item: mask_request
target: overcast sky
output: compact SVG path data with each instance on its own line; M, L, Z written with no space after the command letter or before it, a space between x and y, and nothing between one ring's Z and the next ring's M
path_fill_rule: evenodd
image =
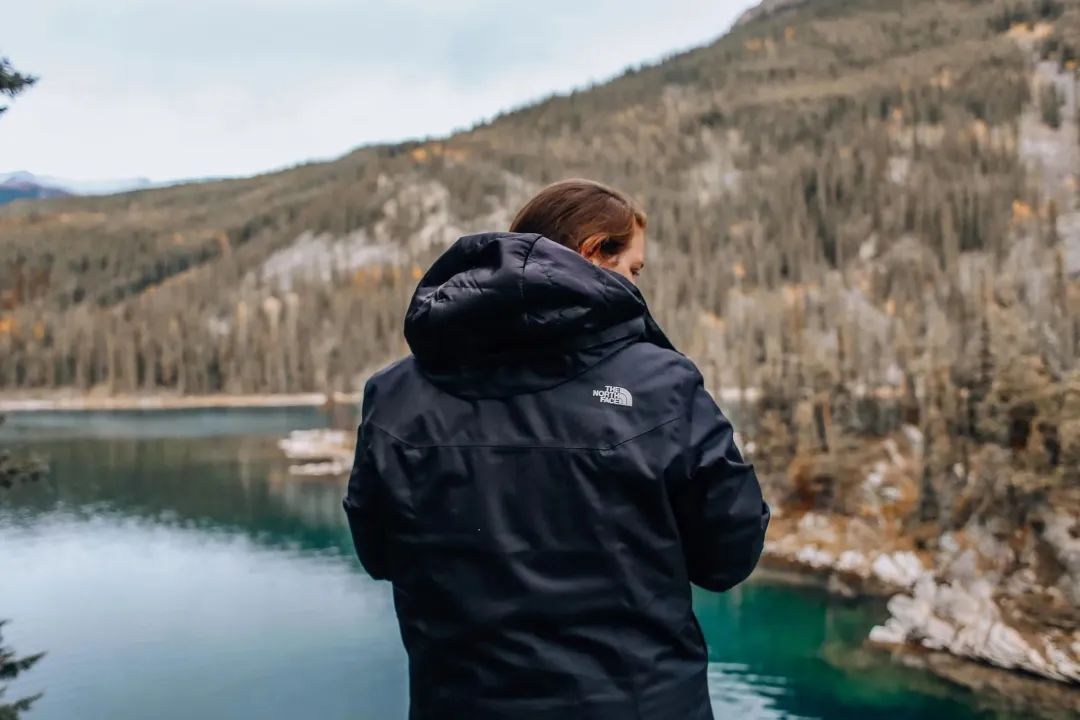
M14 101L0 120L0 172L19 170L78 179L144 176L157 180L255 173L316 158L332 158L365 143L444 134L528 101L610 77L626 67L715 39L752 0L497 0L151 0L30 0L8 4L0 32L0 51L17 69L39 75L39 84Z

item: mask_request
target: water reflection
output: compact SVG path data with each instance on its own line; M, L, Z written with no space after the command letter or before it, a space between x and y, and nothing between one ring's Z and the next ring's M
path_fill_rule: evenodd
M34 718L280 718L313 717L404 718L407 694L405 664L387 586L367 580L354 560L340 508L343 481L290 477L274 443L286 430L326 422L305 410L265 417L256 412L248 428L234 414L173 416L178 432L170 438L166 422L138 417L80 424L63 416L53 429L40 418L4 431L31 439L37 451L49 455L54 469L50 479L0 495L0 613L17 619L6 635L19 650L49 649L50 654L13 692L47 690ZM763 720L775 718L963 718L975 716L968 698L920 675L866 656L859 648L868 626L879 619L876 609L831 602L816 592L754 584L723 596L697 592L694 603L710 646L710 688L717 716Z
M9 634L18 647L49 649L48 659L19 682L29 691L40 688L48 691L34 712L34 718L280 718L356 716L358 708L373 708L372 717L403 717L407 684L388 593L335 558L284 547L266 548L247 537L207 528L185 528L111 514L79 518L61 514L21 530L0 527L0 576L19 579L13 593L5 592L5 612L17 618Z
M755 674L747 664L714 662L709 664L708 674L710 691L714 712L720 717L754 718L758 720L769 720L794 719L801 717L788 712L780 707L777 703L792 692L783 676L770 676Z
M272 436L247 436L227 438L197 438L181 441L120 438L56 440L34 445L35 451L47 455L54 471L43 482L15 487L4 502L17 523L33 522L42 515L61 512L84 518L110 515L143 518L164 525L246 534L258 543L270 545L293 545L311 549L348 548L348 539L341 521L340 501L344 489L340 479L290 477Z

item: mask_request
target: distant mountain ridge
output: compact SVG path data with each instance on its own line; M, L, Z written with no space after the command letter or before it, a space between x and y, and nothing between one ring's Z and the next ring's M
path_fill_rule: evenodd
M156 183L145 177L98 180L75 180L43 175L38 175L25 170L0 174L0 204L20 199L44 199L77 195L104 195L161 186L165 183Z
M62 188L52 186L41 183L27 173L14 173L6 177L0 176L0 205L20 199L45 199L70 196L71 193Z

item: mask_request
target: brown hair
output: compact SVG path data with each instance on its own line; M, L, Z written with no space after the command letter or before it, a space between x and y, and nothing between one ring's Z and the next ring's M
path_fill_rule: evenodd
M624 193L594 181L579 179L568 179L549 185L540 191L519 210L510 227L511 232L538 233L588 257L598 252L607 257L617 255L631 239L636 228L646 229L647 215L636 202Z

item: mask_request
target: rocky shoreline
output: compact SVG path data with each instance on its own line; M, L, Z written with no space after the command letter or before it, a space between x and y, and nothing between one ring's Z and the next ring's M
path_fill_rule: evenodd
M977 607L967 606L968 614L949 614L935 600L966 593L949 585L937 585L934 600L925 596L926 581L933 573L924 569L911 591L888 581L872 569L867 575L820 564L824 556L814 552L815 565L770 550L763 558L754 577L763 582L814 587L854 602L888 600L889 619L872 629L866 641L868 648L889 654L895 663L920 669L987 697L987 706L1000 710L1004 707L1025 717L1062 718L1080 717L1080 685L1060 672L1074 662L1061 652L1051 653L1061 666L1048 668L1043 655L1033 650L1026 636L1002 621L1000 612L990 599ZM881 553L875 563L885 576L908 563L902 550L898 561L896 555ZM959 645L959 638L975 638L969 649ZM1012 667L1004 665L1011 658ZM804 559L813 553L803 552Z
M889 619L869 632L868 644L891 651L906 663L920 665L948 679L978 688L1008 686L1015 702L1027 698L1023 707L1080 713L1080 524L1075 497L1048 496L1033 509L1025 526L1012 526L1000 517L973 516L965 524L928 537L907 520L918 501L922 438L915 428L908 426L901 433L859 450L865 472L845 513L801 506L790 494L778 504L762 560L767 572L811 576L828 591L846 597L888 598ZM785 496L779 488L798 486L824 472L821 465L795 463L781 478L772 478L780 498ZM977 493L979 473L988 473L993 454L968 470L966 483ZM967 502L958 492L955 503Z
M979 575L978 563L986 557L973 547L961 548L954 536L946 535L942 540L943 548L930 564L914 551L903 549L865 551L858 546L838 551L827 549L852 536L836 530L845 521L808 512L796 524L796 530L767 543L764 562L769 568L815 575L828 591L846 597L888 597L889 620L870 631L869 642L889 646L909 646L946 652L1008 670L1017 670L1080 687L1080 632L1067 616L1075 613L1076 607L1060 607L1068 601L1052 588L1025 584L1024 577L1010 576L1004 587L994 582L994 575ZM1031 599L1048 593L1050 602L1040 624L1014 611L1018 599Z

